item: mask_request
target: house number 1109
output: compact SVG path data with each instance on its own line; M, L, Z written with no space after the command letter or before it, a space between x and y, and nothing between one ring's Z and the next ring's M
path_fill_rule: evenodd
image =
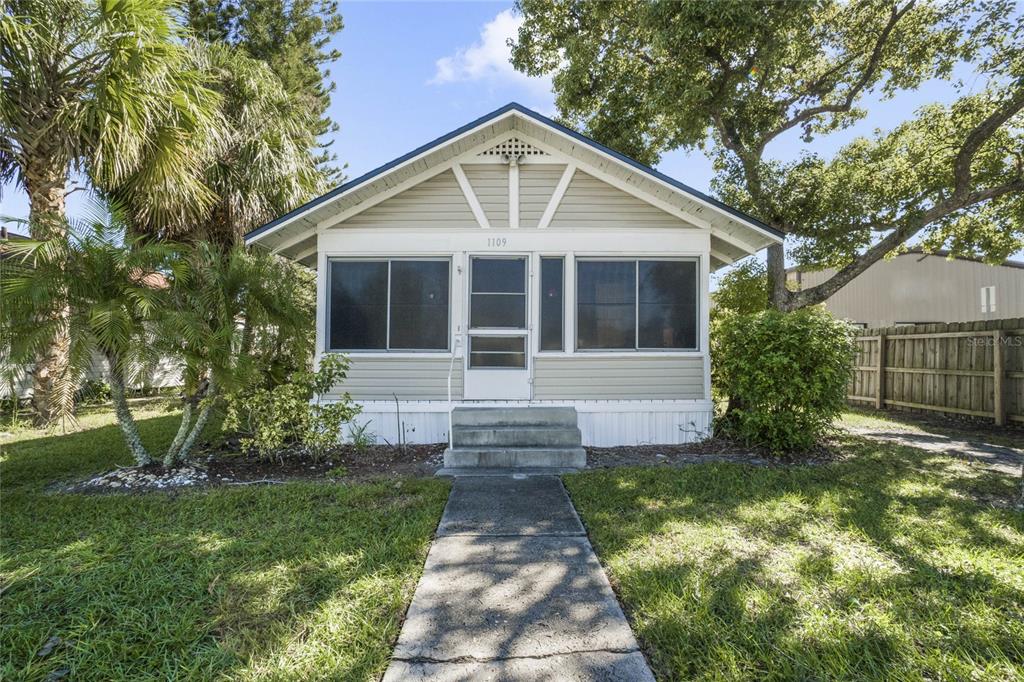
M487 239L487 246L492 247L503 247L507 245L507 238L501 237L491 237Z

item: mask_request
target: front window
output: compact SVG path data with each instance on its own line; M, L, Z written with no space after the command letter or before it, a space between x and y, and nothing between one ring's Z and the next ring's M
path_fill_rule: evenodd
M672 260L634 259L628 260L577 260L577 320L576 347L580 350L631 350L696 349L698 324L697 305L697 263L693 260Z
M330 350L447 350L449 346L449 300L450 266L447 260L394 259L390 260L330 260L329 286L330 298L328 326Z

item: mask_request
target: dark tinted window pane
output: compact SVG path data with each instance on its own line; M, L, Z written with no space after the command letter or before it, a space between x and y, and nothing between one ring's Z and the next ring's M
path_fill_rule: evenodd
M540 339L540 349L544 351L558 351L563 350L563 315L564 261L560 258L541 258Z
M485 294L475 293L471 295L470 308L470 328L509 328L520 329L525 328L526 312L526 299L525 294Z
M690 261L640 261L639 269L639 348L695 348L697 344L697 263Z
M636 262L579 261L577 265L577 347L581 349L633 349L636 345Z
M470 353L469 364L471 368L526 368L525 337L506 337L470 336Z
M396 261L391 263L390 340L390 349L443 350L448 348L449 263L445 261Z
M386 345L387 315L387 280L388 266L386 262L335 261L330 263L330 331L329 346L333 349L384 349Z
M472 272L471 279L473 292L495 293L499 292L510 293L525 293L525 259L520 258L508 259L474 258L471 262Z

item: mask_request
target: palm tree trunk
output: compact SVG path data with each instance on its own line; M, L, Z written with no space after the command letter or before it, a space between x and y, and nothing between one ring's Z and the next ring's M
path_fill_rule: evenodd
M30 234L33 239L42 240L65 234L65 199L68 165L46 155L32 156L27 160L24 175L25 186L29 196L30 212ZM33 389L32 404L36 413L36 421L41 424L48 424L72 407L73 390L67 383L68 358L70 343L66 324L57 324L58 331L48 346L39 352L33 372ZM58 305L50 314L57 320L66 321L70 314L66 306ZM62 388L64 393L71 391L72 395L54 396L55 387Z
M110 377L111 395L115 413L125 441L138 466L145 466L152 463L152 459L142 443L137 427L126 400L124 381L120 369L110 357L107 358L110 365Z
M216 387L213 378L211 376L205 398L206 404L201 410L198 417L189 434L181 446L175 457L176 461L185 461L188 457L192 448L208 422L213 408L216 397Z
M213 412L213 404L217 398L217 386L211 376L207 385L206 394L203 399L207 401L193 425L177 451L173 453L169 452L164 460L164 466L169 467L186 460L197 440L210 420L210 416ZM187 422L181 420L182 427ZM187 409L191 413L190 403Z
M192 414L193 408L191 400L187 398L184 402L181 421L178 431L165 456L163 462L164 466L169 468L175 464L178 458L178 454L189 432L192 420Z

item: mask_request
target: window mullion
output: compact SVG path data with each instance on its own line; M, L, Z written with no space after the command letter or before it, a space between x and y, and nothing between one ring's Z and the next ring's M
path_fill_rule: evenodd
M392 276L392 259L387 259L388 269L387 286L386 309L386 337L385 350L390 352L391 348L390 340L391 316L391 298Z
M635 314L634 325L634 350L639 350L639 272L639 260L634 260L635 287L634 298L634 310Z

